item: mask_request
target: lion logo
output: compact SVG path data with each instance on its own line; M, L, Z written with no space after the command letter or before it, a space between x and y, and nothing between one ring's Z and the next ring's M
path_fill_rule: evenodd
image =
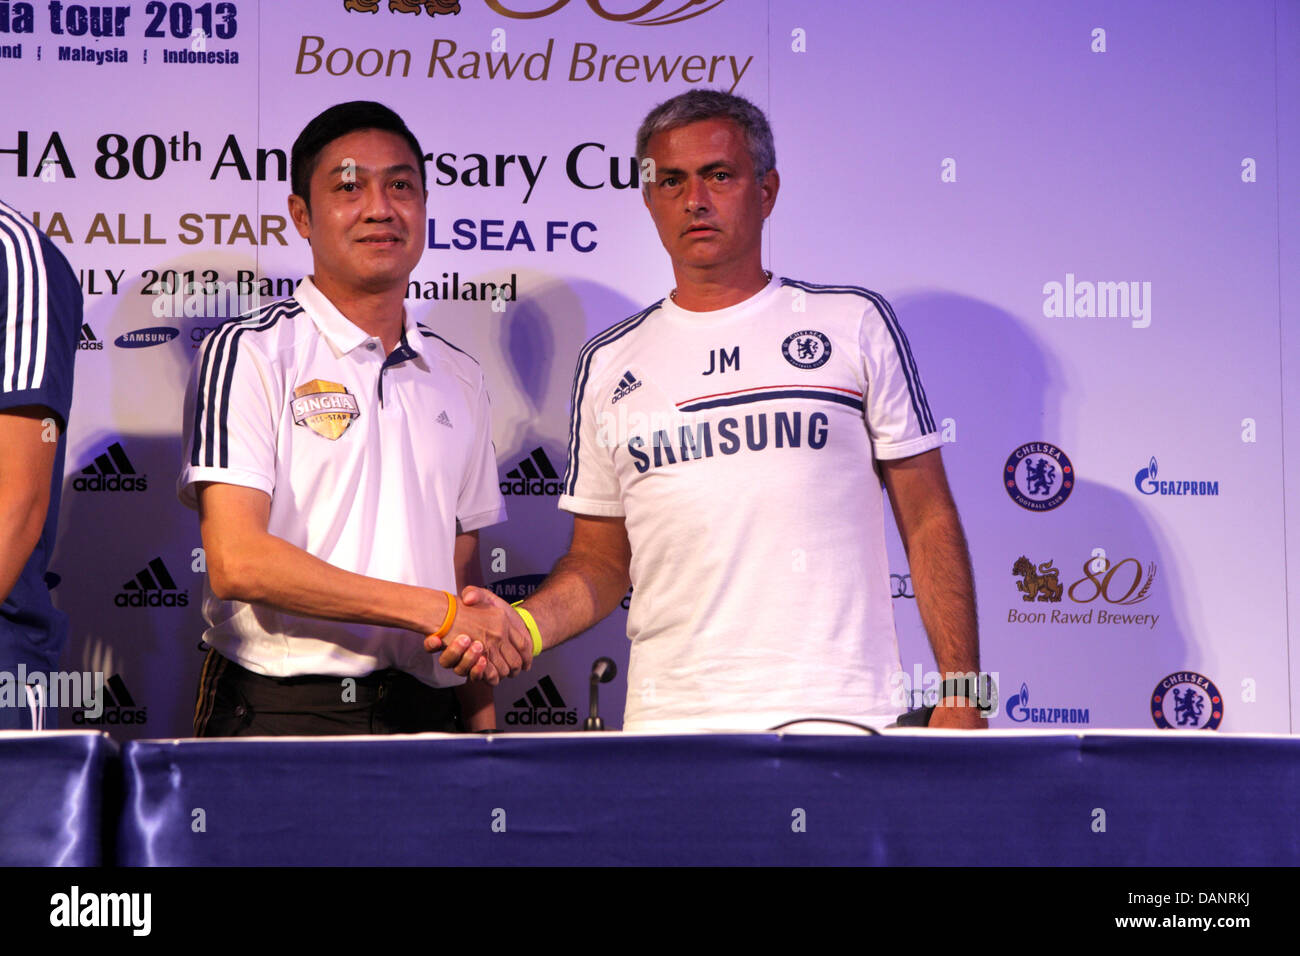
M1058 603L1062 601L1063 587L1060 583L1058 569L1054 569L1052 560L1036 566L1023 554L1014 564L1012 574L1021 576L1022 580L1017 582L1017 589L1024 594L1023 601L1027 602L1040 601Z
M1056 467L1046 458L1041 458L1036 461L1031 458L1027 460L1027 489L1029 494L1043 496L1050 494L1056 478Z
M409 14L419 14L422 10L432 17L439 15L457 14L461 13L459 0L388 0L388 11ZM381 0L344 0L344 9L351 12L379 13Z

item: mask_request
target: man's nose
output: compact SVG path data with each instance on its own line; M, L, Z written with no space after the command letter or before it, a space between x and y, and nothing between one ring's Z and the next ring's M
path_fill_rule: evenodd
M709 204L708 192L703 180L697 178L689 181L685 189L686 205L686 211L695 213L707 211Z
M366 188L365 197L365 219L384 221L392 218L393 214L391 199L383 183L372 183Z

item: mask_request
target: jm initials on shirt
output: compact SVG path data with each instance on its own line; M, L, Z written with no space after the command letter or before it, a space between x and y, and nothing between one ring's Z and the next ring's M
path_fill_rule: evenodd
M295 425L306 425L319 435L330 440L336 440L343 435L353 421L360 413L356 398L341 384L318 379L314 379L295 388L292 409Z

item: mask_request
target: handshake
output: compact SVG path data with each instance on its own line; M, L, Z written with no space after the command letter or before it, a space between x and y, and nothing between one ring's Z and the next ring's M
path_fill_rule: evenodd
M439 664L470 680L481 680L495 686L503 677L512 676L531 667L534 651L533 639L521 615L493 592L480 587L468 586L463 589L448 631L441 638L431 633L424 639L424 649L432 654L440 651Z

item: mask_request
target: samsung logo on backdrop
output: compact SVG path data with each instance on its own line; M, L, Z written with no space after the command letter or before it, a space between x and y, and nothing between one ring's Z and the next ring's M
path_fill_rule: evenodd
M115 346L122 348L143 348L163 344L170 341L179 335L179 329L172 327L151 327L128 332L115 339Z

